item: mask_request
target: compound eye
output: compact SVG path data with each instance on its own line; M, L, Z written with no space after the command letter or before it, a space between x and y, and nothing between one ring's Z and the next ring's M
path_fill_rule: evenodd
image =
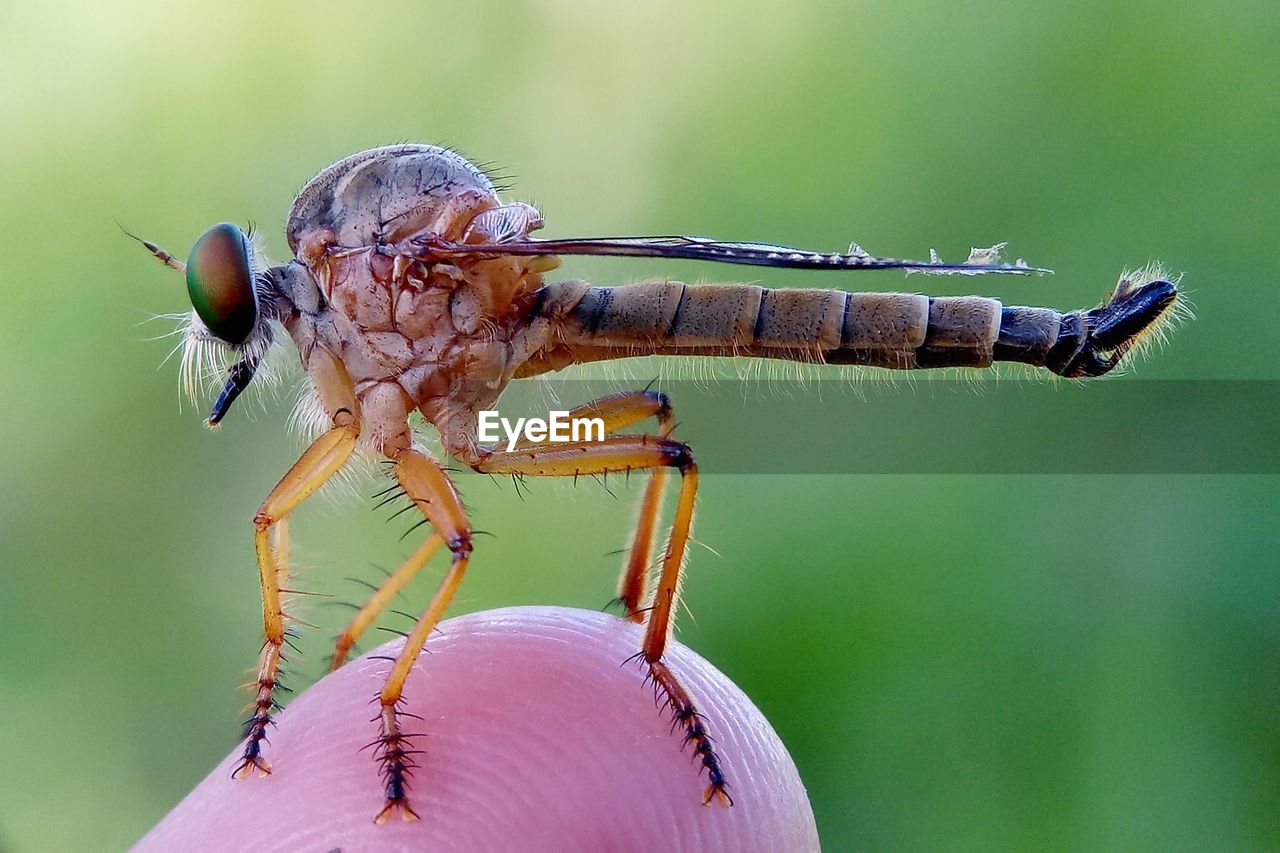
M194 309L211 333L229 344L242 344L253 331L258 319L258 307L248 239L240 228L230 223L220 223L207 230L196 242L188 259L186 275L189 294Z

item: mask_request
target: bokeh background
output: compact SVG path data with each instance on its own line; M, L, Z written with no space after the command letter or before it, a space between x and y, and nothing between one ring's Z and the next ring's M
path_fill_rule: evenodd
M215 220L257 221L272 257L285 255L282 222L295 191L321 166L367 146L403 139L446 142L503 168L519 198L542 206L550 234L689 232L841 249L851 238L882 254L958 253L1000 240L1059 275L1038 280L916 280L885 273L821 284L968 292L1066 308L1094 304L1124 267L1159 258L1185 274L1200 316L1124 384L1163 380L1169 393L1143 397L1151 446L1166 448L1168 464L1139 475L1010 473L841 475L706 473L697 536L688 583L681 638L732 676L771 718L806 779L826 849L1275 849L1280 843L1280 586L1274 437L1247 448L1255 475L1218 474L1212 460L1186 460L1175 437L1189 415L1209 413L1253 437L1280 410L1280 283L1278 279L1280 7L1266 2L837 2L563 2L183 4L9 2L0 7L0 401L0 849L120 849L139 837L235 743L243 677L258 651L260 615L248 517L300 447L284 428L290 396L255 417L241 407L217 436L201 428L201 411L179 411L165 323L147 317L186 308L183 285L119 233L113 218L180 254ZM484 538L456 612L527 602L597 607L608 597L637 490L535 484L530 499L473 475L460 481ZM293 527L309 585L348 600L409 547L371 506L369 482L351 499L310 504ZM1099 445L1136 440L1108 417L1090 415L1082 392L1078 418L1058 431L993 419L982 446L1031 445L1051 459L1068 427ZM571 261L564 272L617 283L672 271L643 261ZM787 438L775 422L703 424L699 436L753 442L762 455ZM344 611L315 607L305 645L312 677ZM857 454L860 439L901 428L872 417L831 438L832 454ZM745 272L773 286L819 286L811 276ZM920 443L954 437L942 418L917 429ZM676 274L730 277L735 270L676 268ZM1241 381L1215 406L1213 382ZM1179 400L1179 387L1197 388L1195 413ZM429 597L426 578L410 594L413 610Z

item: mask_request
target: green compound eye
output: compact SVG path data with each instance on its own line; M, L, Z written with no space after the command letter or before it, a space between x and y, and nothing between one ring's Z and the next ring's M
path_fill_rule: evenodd
M249 337L258 320L258 307L247 237L235 224L221 223L207 230L196 242L188 259L186 276L189 294L193 307L210 332L230 344L240 344Z

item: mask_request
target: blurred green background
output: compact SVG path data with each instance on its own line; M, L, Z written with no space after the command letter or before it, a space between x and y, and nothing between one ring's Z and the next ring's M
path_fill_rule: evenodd
M182 283L119 233L112 218L181 255L211 222L256 220L275 259L284 256L283 220L295 191L318 169L355 150L400 139L446 142L513 175L511 196L540 205L550 234L684 232L839 249L852 238L880 254L959 253L998 240L1059 274L1048 279L967 281L746 274L767 284L969 292L1065 308L1094 304L1124 267L1158 259L1185 273L1200 316L1134 376L1117 381L1255 379L1256 400L1227 418L1276 417L1280 313L1275 232L1280 218L1279 8L1273 3L972 2L558 3L173 5L9 2L0 8L0 288L0 487L0 849L120 848L137 839L231 748L261 625L249 516L299 448L284 426L291 395L251 420L241 407L217 436L175 402L176 367L148 314L187 309ZM734 678L774 722L806 780L826 849L1275 849L1280 843L1280 631L1276 476L722 476L706 472L697 537L720 554L694 549L680 637ZM612 593L616 560L638 492L537 483L529 501L474 475L461 482L484 538L455 613L525 602L597 607ZM410 546L371 509L369 482L355 499L309 504L293 527L308 584L347 599ZM570 261L564 273L619 283L671 271L643 261ZM343 611L317 607L305 646L313 675ZM767 449L786 436L723 424ZM731 277L735 270L678 268L679 274ZM411 592L414 609L429 597L425 578ZM1084 427L1106 437L1111 425L1083 417ZM860 423L869 435L896 425Z

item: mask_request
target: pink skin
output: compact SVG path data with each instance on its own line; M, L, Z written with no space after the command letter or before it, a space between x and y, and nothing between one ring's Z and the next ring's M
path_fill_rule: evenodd
M422 819L373 824L382 802L378 768L365 745L378 735L375 699L390 662L365 655L314 685L282 711L265 754L274 764L272 776L235 781L229 776L240 751L234 751L137 844L136 851L213 850L595 850L803 851L819 849L814 817L794 763L759 709L723 674L685 647L672 642L665 658L698 700L723 761L735 806L703 805L704 775L655 705L638 662L620 666L640 645L642 626L599 612L549 607L517 607L472 614L444 622L409 677L406 695L404 725L424 752L410 784L410 802ZM370 655L395 655L403 641L396 639Z

